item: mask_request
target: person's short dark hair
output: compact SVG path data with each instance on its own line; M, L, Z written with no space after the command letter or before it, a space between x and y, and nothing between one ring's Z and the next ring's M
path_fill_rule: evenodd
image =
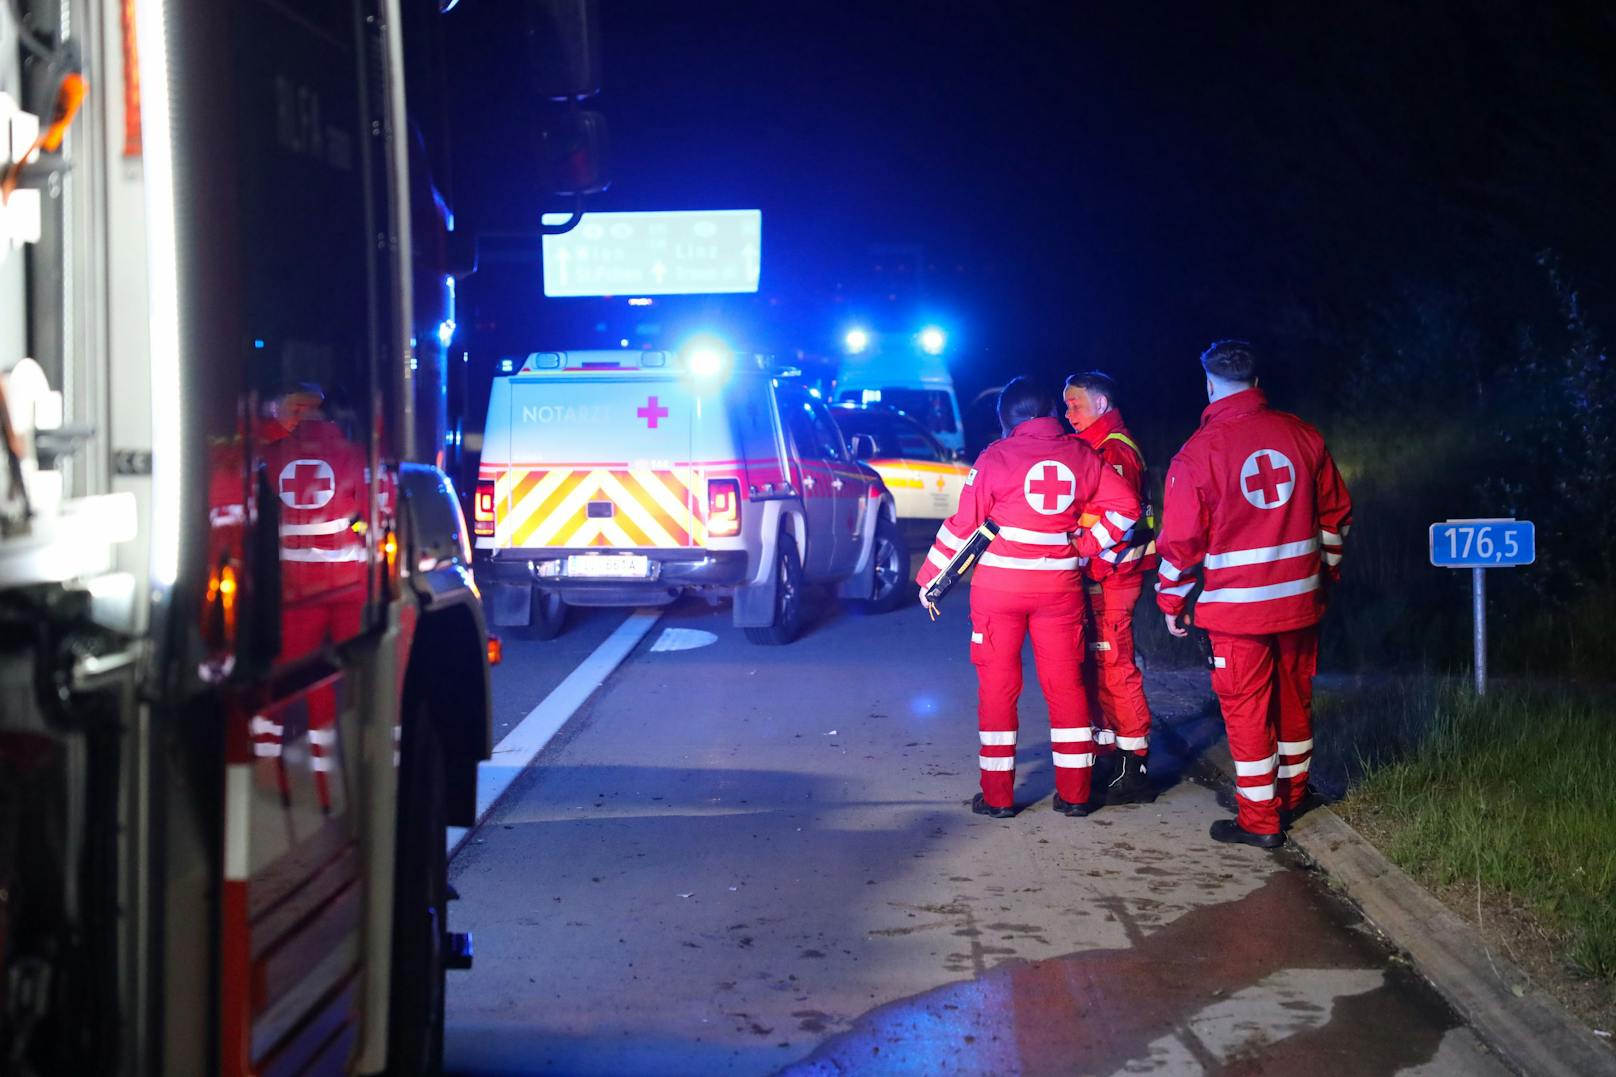
M1063 391L1076 388L1106 396L1113 407L1119 406L1117 384L1113 378L1104 372L1096 370L1071 375L1066 380Z
M1026 420L1054 415L1056 410L1055 399L1050 392L1027 378L1018 376L1005 385L998 398L997 412L1001 425L1005 431L1011 430Z
M1201 354L1200 361L1204 371L1208 374L1223 381L1249 384L1256 379L1258 372L1258 361L1255 349L1248 341L1231 339L1216 341Z

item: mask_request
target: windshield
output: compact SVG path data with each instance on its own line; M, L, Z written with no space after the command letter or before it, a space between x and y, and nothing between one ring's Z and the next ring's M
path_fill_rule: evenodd
M836 421L846 435L862 434L875 438L878 454L932 462L944 460L947 454L936 440L915 421L906 416L890 412L840 408L834 410Z
M935 433L953 433L957 429L951 395L948 391L897 387L883 387L879 389L855 389L843 391L839 396L842 401L858 404L876 404L902 412L918 421L927 429Z

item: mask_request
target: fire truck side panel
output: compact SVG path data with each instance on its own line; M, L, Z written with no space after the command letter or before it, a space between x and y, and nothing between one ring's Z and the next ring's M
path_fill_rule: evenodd
M409 342L449 324L440 220L410 218L404 184L425 184L424 168L405 165L402 35L407 27L437 34L437 5L325 0L22 0L20 7L42 41L68 40L80 54L91 90L53 168L39 239L24 255L0 246L0 371L32 348L72 427L91 431L58 471L40 459L34 544L64 536L51 570L23 580L8 532L0 584L37 618L50 647L0 649L0 743L47 746L38 810L64 823L11 889L13 898L61 909L54 992L35 1045L54 1071L181 1074L345 1068L374 1073L387 1064L396 859L402 714L426 711L443 749L449 820L466 823L475 803L475 763L490 750L486 637L457 499L441 472L400 464L416 449L425 461L442 451L442 347L430 354L431 385L412 385ZM21 68L11 5L0 5L0 91L47 117L55 90L44 62ZM32 685L37 668L69 686L59 709ZM323 431L330 451L304 451L297 429ZM430 395L412 435L410 394ZM411 228L432 248L412 260ZM428 284L412 309L411 270Z

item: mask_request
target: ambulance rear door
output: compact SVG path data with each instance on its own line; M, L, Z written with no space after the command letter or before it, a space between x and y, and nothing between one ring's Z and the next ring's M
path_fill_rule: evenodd
M526 372L508 379L510 459L497 488L495 546L504 549L596 549L669 550L701 547L705 541L703 477L692 463L692 440L699 401L680 378L674 375L634 370L570 370Z

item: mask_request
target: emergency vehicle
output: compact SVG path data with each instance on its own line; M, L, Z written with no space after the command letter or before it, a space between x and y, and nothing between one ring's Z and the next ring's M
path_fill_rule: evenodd
M441 1058L445 967L470 964L469 939L447 930L446 826L474 822L476 765L490 753L488 645L460 503L438 464L453 288L441 164L439 3L398 0L12 0L0 6L0 356L9 422L0 455L0 1069L16 1074L212 1074L433 1071Z
M493 624L530 627L536 635L553 635L564 604L587 606L663 605L686 593L733 597L733 621L756 643L789 643L803 626L805 585L823 584L876 610L891 610L908 596L908 552L898 533L893 498L877 473L854 458L819 397L761 356L699 346L681 351L534 352L492 386L472 515Z
M879 474L893 494L900 523L917 525L909 529L928 540L935 531L936 524L953 513L970 468L917 422L901 412L876 406L858 407L846 404L831 409L836 421L848 441L859 438L860 457Z
M929 333L942 333L934 328L923 331L914 338L864 331L862 347L842 360L836 379L836 401L842 403L879 405L901 411L915 419L952 452L963 456L966 446L964 429L953 380L939 341L932 350L921 341Z

